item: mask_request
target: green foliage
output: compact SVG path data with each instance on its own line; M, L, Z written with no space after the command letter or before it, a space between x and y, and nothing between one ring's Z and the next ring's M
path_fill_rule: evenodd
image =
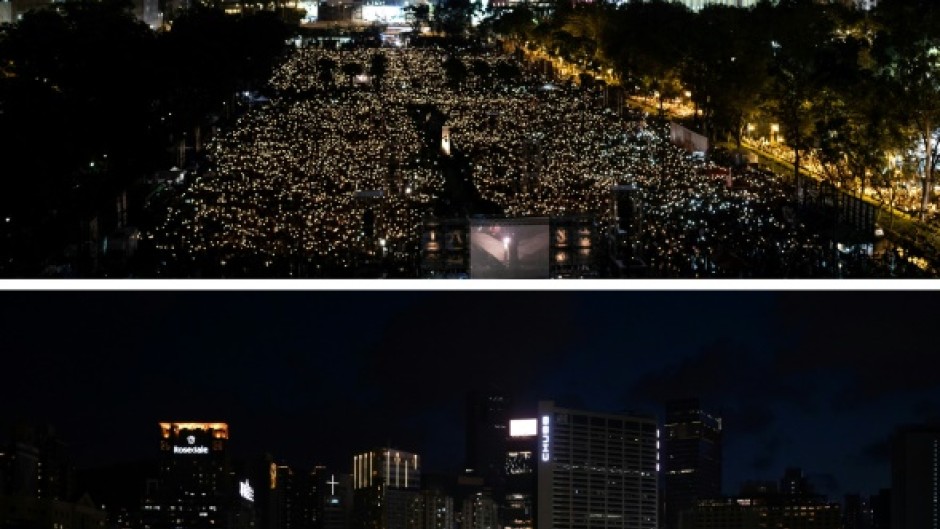
M135 19L128 2L79 0L62 3L30 12L0 35L0 139L4 152L4 193L0 193L0 213L16 218L27 237L48 247L35 249L36 264L53 253L75 232L79 220L113 208L113 194L147 172L167 166L166 147L171 135L178 137L230 103L235 91L260 87L266 82L290 32L273 12L236 17L226 16L220 10L198 9L180 14L168 32L157 34Z

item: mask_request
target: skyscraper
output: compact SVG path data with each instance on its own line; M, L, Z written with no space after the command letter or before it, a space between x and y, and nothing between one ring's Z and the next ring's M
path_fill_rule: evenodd
M535 505L537 490L537 472L538 418L510 420L509 435L504 467L505 481L503 527L510 529L534 529L536 516Z
M940 485L938 481L940 475L940 425L916 425L899 428L892 440L892 476L891 507L892 529L937 529L940 525Z
M538 473L537 520L539 529L656 529L658 525L658 435L657 420L653 417L635 416L584 411L557 407L550 401L541 401L539 405L536 452Z
M161 433L159 478L156 489L151 491L152 497L145 499L145 518L151 521L145 525L156 529L171 528L208 529L247 527L253 523L254 487L261 484L252 484L247 477L234 475L226 450L229 432L227 423L165 422L159 424Z
M694 506L697 500L715 498L721 496L721 477L722 451L721 447L722 429L721 419L714 417L703 410L697 398L667 402L663 442L663 466L665 506L665 529L677 529L681 512Z
M355 529L407 529L409 517L412 511L412 502L418 497L421 481L420 460L419 455L390 448L383 448L356 455L353 460L354 524Z
M484 478L486 485L496 488L500 488L503 471L507 434L509 400L506 396L473 392L468 396L467 415L466 469L471 470L473 474Z

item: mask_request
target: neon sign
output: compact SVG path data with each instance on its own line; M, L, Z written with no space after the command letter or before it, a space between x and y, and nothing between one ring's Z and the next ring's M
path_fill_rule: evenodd
M253 502L254 496L254 492L247 479L243 482L239 482L239 493L241 497L249 501Z
M548 415L542 416L541 447L541 459L544 463L550 461L550 453L549 449L550 441L550 420Z
M208 454L210 449L206 446L183 446L173 445L173 454Z

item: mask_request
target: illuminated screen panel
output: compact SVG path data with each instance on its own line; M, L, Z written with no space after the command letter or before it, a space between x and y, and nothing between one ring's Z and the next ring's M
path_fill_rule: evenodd
M549 277L549 245L550 239L548 218L529 218L525 219L470 219L470 276L475 279L543 279Z
M538 431L537 419L528 419L510 420L510 437L518 437L533 436L537 435Z

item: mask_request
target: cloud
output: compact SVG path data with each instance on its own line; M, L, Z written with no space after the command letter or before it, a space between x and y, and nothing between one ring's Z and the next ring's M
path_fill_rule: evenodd
M775 467L776 461L781 448L781 442L779 437L773 436L764 436L761 443L759 444L757 453L751 460L751 466L757 475L764 475Z
M780 332L791 336L776 356L776 367L784 374L828 373L846 377L846 387L835 403L837 410L844 411L860 409L874 401L894 395L916 391L940 389L940 356L933 354L935 339L930 331L936 326L933 313L926 308L936 304L936 294L928 292L855 292L823 293L790 292L780 294L775 318Z
M698 352L664 368L641 377L627 392L626 398L661 404L669 400L687 398L700 398L705 409L722 416L725 430L732 435L756 435L769 431L774 427L777 416L776 407L780 404L789 404L804 412L815 411L816 386L809 381L798 381L779 376L767 355L759 355L731 339L718 339L701 348Z
M807 480L814 491L831 497L841 490L839 481L833 474L827 473L815 473L806 475Z
M887 464L890 458L890 444L889 439L885 438L867 444L862 447L854 459L860 464L865 465L883 465Z
M577 334L570 311L574 304L567 293L474 293L457 296L432 295L422 298L407 309L394 314L379 332L376 343L359 353L362 382L375 389L380 398L405 406L465 395L468 391L476 389L512 394L549 371L555 363L571 350Z

